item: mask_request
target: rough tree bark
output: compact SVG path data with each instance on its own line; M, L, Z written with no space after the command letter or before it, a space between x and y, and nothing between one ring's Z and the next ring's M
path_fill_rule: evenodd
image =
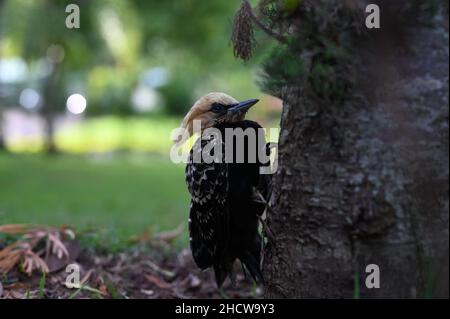
M268 222L277 239L266 247L264 273L267 280L266 297L287 298L401 298L448 297L449 210L448 201L448 106L448 17L441 16L434 27L416 26L399 35L394 24L381 26L383 31L371 47L354 53L360 55L362 63L358 70L361 85L339 107L325 106L312 95L308 85L285 87L283 93L284 104L279 145L279 168L274 178L273 211L268 217ZM369 289L365 287L366 265L374 263L380 267L380 288Z

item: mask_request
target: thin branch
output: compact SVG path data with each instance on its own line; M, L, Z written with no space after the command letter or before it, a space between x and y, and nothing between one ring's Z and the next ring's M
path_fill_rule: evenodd
M265 199L261 192L255 188L253 188L254 196L255 194L257 198L253 199L256 203L260 203L265 205L266 209L272 213L273 211L272 207L269 204ZM269 239L274 243L276 243L276 238L270 228L262 217L263 216L258 216L258 218L263 228L264 232Z
M282 43L287 44L288 42L286 37L275 31L266 26L256 15L251 5L249 0L243 0L244 5L246 5L251 18L254 23L262 30L267 34Z

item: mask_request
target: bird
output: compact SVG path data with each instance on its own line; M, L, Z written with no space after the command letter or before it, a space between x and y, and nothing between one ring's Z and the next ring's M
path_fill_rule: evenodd
M187 186L191 197L189 217L189 233L190 247L195 264L202 270L213 268L217 286L220 290L227 277L235 284L234 263L240 261L244 274L248 272L256 283L264 283L261 267L262 237L259 231L259 221L265 209L265 204L258 199L258 195L264 198L268 196L270 185L268 175L260 174L260 168L265 165L258 157L256 161L251 161L252 152L256 152L263 148L263 152L268 155L267 145L264 135L258 135L258 130L262 128L258 123L245 119L247 111L258 102L258 99L239 101L229 95L219 92L212 92L197 100L182 121L181 128L189 132L183 138L179 137L175 142L181 144L193 134L194 121L200 121L202 133L190 151L185 172ZM236 162L237 148L233 145L233 157L231 161L225 159L226 147L224 140L228 129L254 130L256 137L256 147L250 147L250 140L245 140L244 150L248 150L240 162ZM221 158L214 161L194 160L208 144L222 149ZM214 129L222 134L220 139L217 135L205 133L209 129Z

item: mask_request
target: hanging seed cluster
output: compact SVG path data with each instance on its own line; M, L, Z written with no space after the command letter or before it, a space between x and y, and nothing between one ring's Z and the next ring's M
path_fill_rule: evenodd
M251 9L247 3L243 2L240 8L237 12L234 18L233 29L231 40L233 47L234 56L246 61L251 58L256 42L255 43L254 33L251 15Z

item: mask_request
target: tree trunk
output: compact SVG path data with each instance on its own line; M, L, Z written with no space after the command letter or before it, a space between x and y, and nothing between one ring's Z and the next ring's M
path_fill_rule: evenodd
M269 225L277 241L268 243L265 251L264 272L267 283L266 298L405 298L448 297L448 255L449 251L448 186L448 18L440 15L436 27L430 28L421 26L411 27L402 35L396 35L395 24L381 26L383 30L368 49L356 52L363 62L357 69L362 83L341 106L325 105L312 94L308 86L287 86L283 92L284 105L279 146L279 169L275 176L272 200L273 211L268 217ZM377 264L380 270L380 288L367 288L365 283L367 275L366 266L370 264Z
M54 123L56 110L57 98L57 92L60 88L58 84L60 72L60 63L52 63L52 71L46 80L44 87L43 93L44 105L41 112L45 122L45 132L46 144L45 150L47 154L53 155L58 153L54 140L54 136L55 130Z
M0 152L5 150L5 146L3 128L3 123L2 112L0 109Z
M0 151L6 150L5 149L5 143L3 133L3 112L1 102L0 100ZM5 3L5 0L0 0L0 13ZM1 31L2 26L2 22L0 19L0 37L3 35ZM2 53L0 49L0 60L2 57ZM0 17L1 19L1 15Z

